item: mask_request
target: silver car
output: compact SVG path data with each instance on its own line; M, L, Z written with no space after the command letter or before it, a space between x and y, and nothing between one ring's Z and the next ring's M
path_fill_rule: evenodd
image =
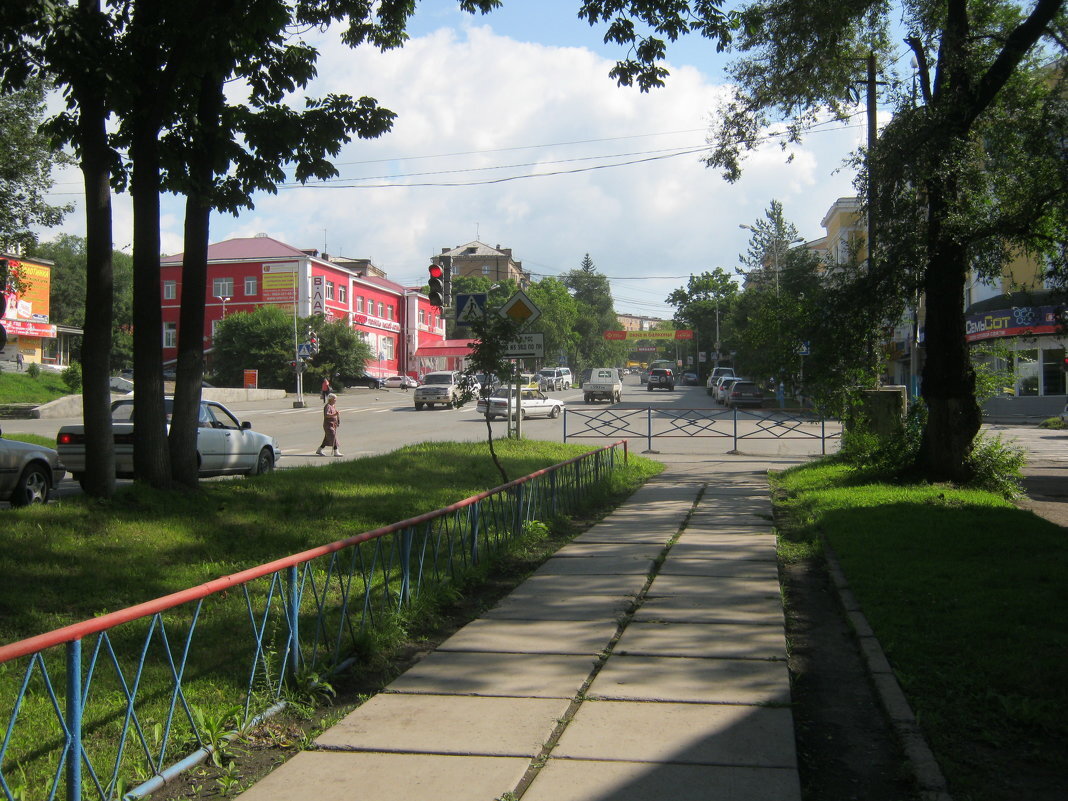
M199 411L199 426L197 432L197 453L199 476L204 477L233 474L255 475L271 472L282 453L275 438L252 430L249 422L241 422L222 404L212 401L201 401ZM135 440L132 398L114 401L111 406L116 470L117 477L128 478L134 475L133 453ZM62 426L57 434L57 450L66 468L79 483L83 482L85 466L85 434L83 425ZM164 409L169 424L173 406L173 398L166 397Z
M5 439L0 434L0 499L6 499L15 507L46 503L52 490L64 476L65 469L54 449L15 440Z

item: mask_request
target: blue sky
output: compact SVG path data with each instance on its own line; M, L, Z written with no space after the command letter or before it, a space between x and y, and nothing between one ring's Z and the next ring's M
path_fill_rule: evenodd
M342 180L304 187L288 186L256 199L256 209L212 218L212 241L264 233L295 246L372 259L400 284L423 284L429 256L475 239L508 248L536 278L574 270L588 252L598 270L609 277L618 312L671 317L665 298L691 274L718 266L732 270L747 247L747 232L737 226L760 219L773 198L782 201L785 215L807 239L821 236L820 220L835 198L853 194L851 175L841 164L863 135L863 117L846 129L817 133L787 155L775 143L749 157L742 180L729 185L699 161L710 112L725 93L722 57L709 42L692 37L669 48L667 87L647 93L617 86L607 74L622 51L576 17L579 0L507 0L504 8L483 17L464 14L449 0L420 2L406 47L382 55L371 48L347 49L331 30L315 40L322 54L311 97L333 92L372 96L399 115L392 132L377 140L351 142L336 159ZM182 204L167 198L161 219L164 252L181 251ZM131 242L129 199L116 197L115 246ZM64 232L84 233L80 198L57 194L56 200L75 200L79 208L63 225ZM76 191L80 182L76 173L58 176L57 192Z

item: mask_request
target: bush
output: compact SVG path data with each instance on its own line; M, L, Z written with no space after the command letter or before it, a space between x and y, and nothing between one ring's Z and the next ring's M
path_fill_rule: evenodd
M973 477L968 485L972 487L998 493L1010 499L1022 496L1021 478L1023 466L1026 460L1025 452L1021 447L1004 441L1000 436L990 437L979 434L974 441L972 450L968 458L968 464L973 473Z
M856 470L870 474L874 478L892 480L901 477L915 464L927 419L927 409L922 400L916 399L909 408L901 431L891 435L880 435L875 433L863 413L855 405L849 412L849 424L843 428L839 458Z
M41 372L40 365L34 362L29 364L26 371L29 377L36 379L38 378Z
M63 381L70 390L72 394L76 394L81 390L82 384L82 375L80 365L75 362L65 369L62 374Z

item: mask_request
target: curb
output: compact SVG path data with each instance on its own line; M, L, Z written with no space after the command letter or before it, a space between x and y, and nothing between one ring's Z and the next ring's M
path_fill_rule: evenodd
M875 690L908 761L923 801L952 801L944 775L925 739L913 712L876 637L847 581L836 554L828 543L824 541L823 546L828 569L841 605L858 639L859 646Z

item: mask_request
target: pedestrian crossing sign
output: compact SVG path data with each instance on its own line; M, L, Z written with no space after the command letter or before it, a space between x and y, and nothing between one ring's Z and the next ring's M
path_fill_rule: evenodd
M486 293L458 294L456 296L456 313L455 322L456 326L469 326L473 323L480 322L485 319L485 309L487 297Z

